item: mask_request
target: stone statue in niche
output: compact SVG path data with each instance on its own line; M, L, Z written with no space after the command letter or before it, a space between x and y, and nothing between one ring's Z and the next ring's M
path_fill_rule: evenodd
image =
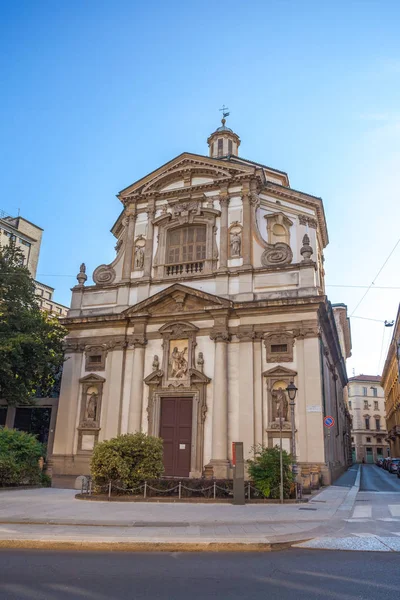
M141 246L136 246L135 251L135 269L140 270L142 270L144 265L144 248Z
M153 360L152 367L154 371L158 371L160 366L159 359L158 355L154 355Z
M203 373L204 367L204 359L203 352L199 352L197 362L198 370L202 373Z
M232 232L231 235L230 243L231 249L231 256L234 257L239 257L241 253L241 234L238 232Z
M98 395L97 393L93 391L90 396L87 403L86 412L86 420L94 422L97 418L98 399Z
M178 340L176 341L171 341L170 347L173 348L169 358L170 376L172 378L181 379L185 377L187 373L188 369L188 351L187 340Z
M278 422L281 418L283 422L287 422L288 414L288 401L284 389L280 388L276 390L273 390L272 394L275 407L275 417Z

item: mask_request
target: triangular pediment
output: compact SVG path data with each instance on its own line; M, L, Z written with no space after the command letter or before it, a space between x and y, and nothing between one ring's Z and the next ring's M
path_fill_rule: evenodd
M231 308L232 302L226 299L180 284L174 284L143 301L131 307L124 312L125 316L132 317L142 315L173 315L175 318L180 315L184 315L212 310L224 309Z
M250 175L254 173L254 167L246 164L239 164L190 153L183 153L141 179L124 189L118 194L121 200L135 193L152 191L160 193L166 192L184 187L195 187L203 184L226 181L228 182L233 177L238 174L248 174Z
M81 384L82 383L95 382L99 383L103 383L106 381L105 378L102 377L94 373L90 373L79 380Z
M283 366L278 366L273 368L272 368L263 372L263 376L266 377L293 377L297 376L297 372Z

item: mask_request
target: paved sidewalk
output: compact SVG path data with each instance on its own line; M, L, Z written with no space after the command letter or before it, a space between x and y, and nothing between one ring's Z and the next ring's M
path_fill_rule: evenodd
M42 544L71 543L82 545L100 544L172 544L176 545L185 544L245 544L249 546L256 544L280 544L291 543L327 534L339 528L343 519L348 517L355 486L342 485L331 486L318 493L307 504L259 504L240 506L228 504L203 504L115 502L84 501L75 499L75 490L43 489L13 491L0 493L0 545L28 545L37 542ZM354 481L356 475L355 471L350 478ZM348 472L345 477L351 483Z

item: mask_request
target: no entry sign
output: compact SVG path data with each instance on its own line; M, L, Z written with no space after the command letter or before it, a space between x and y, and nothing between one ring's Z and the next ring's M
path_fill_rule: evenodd
M335 423L335 421L334 417L330 416L326 416L324 419L324 425L329 428L333 427Z

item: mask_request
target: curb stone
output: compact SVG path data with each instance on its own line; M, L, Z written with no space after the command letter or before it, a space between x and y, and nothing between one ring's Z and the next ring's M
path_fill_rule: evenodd
M289 542L212 542L187 543L167 542L88 542L40 540L0 540L0 549L26 549L57 550L63 551L68 550L88 551L141 552L270 552L284 550L289 548L299 543L306 542L306 539Z

